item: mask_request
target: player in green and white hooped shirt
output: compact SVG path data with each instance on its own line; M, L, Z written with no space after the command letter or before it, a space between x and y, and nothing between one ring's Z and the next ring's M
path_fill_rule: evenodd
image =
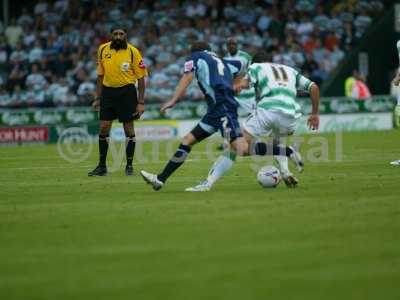
M394 114L395 118L395 123L397 127L399 126L400 114L400 98L398 94L397 97L397 104L395 108ZM393 84L395 87L395 89L398 89L400 86L400 66L395 77L393 80ZM399 66L400 64L400 40L398 40L396 44L397 49L398 53L399 61ZM400 166L400 159L398 160L393 161L389 164L396 166Z
M311 81L292 68L286 65L267 63L264 59L262 63L253 63L249 69L249 77L253 86L255 86L260 96L260 100L257 105L256 113L249 117L243 125L244 130L253 137L266 136L272 136L276 142L279 142L280 138L288 136L294 133L297 119L300 117L300 106L296 101L297 91L300 90L311 92L311 98L313 98L312 87L316 90L316 102L319 102L319 94L318 87ZM298 182L289 169L287 158L283 156L276 156L282 175L282 177L288 187L295 187Z
M224 60L231 60L240 61L242 65L242 69L240 73L244 76L247 74L247 70L251 63L251 55L246 52L239 49L238 47L238 43L236 39L232 37L229 37L226 42L227 54L224 58ZM256 97L254 88L247 89L243 89L239 94L235 95L235 99L243 110L248 114L251 114L254 110L256 106ZM225 140L224 143L219 146L218 150L228 149L229 145L228 141Z
M238 49L238 44L236 38L228 38L226 45L228 53L224 58L226 60L238 60L242 63L243 69L242 71L245 75L251 63L251 56L246 52ZM253 88L247 89L242 89L240 93L235 96L235 100L239 103L240 107L242 108L249 114L253 112L255 108L256 104L256 97L255 92Z
M395 108L395 120L397 126L400 119L400 98L398 95L397 97L397 104ZM399 70L393 80L393 85L394 83L395 88L399 88L400 84L400 67ZM389 164L396 166L400 166L400 159L398 160L393 161ZM399 53L399 63L400 61L400 41L397 42L397 46Z
M312 112L308 119L308 125L311 130L316 130L319 126L319 90L318 86L291 67L279 64L273 64L267 62L268 57L266 52L261 51L253 57L253 63L249 68L248 74L250 78L242 80L240 85L245 87L252 86L256 88L260 98L256 109L242 125L242 131L249 145L254 138L265 136L272 136L275 140L293 134L295 129L297 119L300 115L300 107L296 100L297 90L309 91L312 104ZM186 191L208 191L217 180L230 169L233 164L233 159L229 160L226 156L220 156L214 164L211 171L208 176L206 181L195 187L186 189ZM280 161L279 163L285 183L290 187L297 186L297 180L290 172L285 162ZM260 145L255 144L255 153L260 153ZM302 170L302 165L297 164L299 172ZM296 157L291 157L293 161L296 161ZM250 148L249 153L254 153Z

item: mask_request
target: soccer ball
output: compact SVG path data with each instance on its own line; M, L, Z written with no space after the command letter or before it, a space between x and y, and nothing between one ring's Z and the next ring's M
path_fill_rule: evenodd
M265 188L269 188L276 187L279 183L281 180L281 176L280 172L276 167L272 166L263 166L259 171L257 175L257 179L260 185L264 187Z

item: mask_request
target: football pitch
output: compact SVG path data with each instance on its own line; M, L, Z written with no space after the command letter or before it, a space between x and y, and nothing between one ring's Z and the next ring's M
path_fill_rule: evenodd
M188 160L161 191L155 193L139 176L137 170L160 171L167 158L164 149L166 143L161 144L159 160L152 144L147 141L136 150L147 158L147 162L136 163L135 177L125 177L122 167L105 177L89 178L87 174L97 163L97 144L88 159L78 164L73 164L62 159L55 145L0 147L0 299L8 300L19 299L97 299L305 299L309 300L346 299L400 299L400 168L388 165L391 160L400 159L400 130L376 132L344 133L339 147L333 134L321 135L329 145L328 158L324 152L304 143L302 151L307 158L307 153L322 161L306 161L304 174L296 174L300 181L298 189L287 189L282 182L276 189L263 189L257 184L255 167L267 164L261 160L243 159L208 193L184 193L184 188L195 184L205 177L212 162L203 155L208 150L205 145L194 148ZM336 149L342 147L342 154L338 156Z

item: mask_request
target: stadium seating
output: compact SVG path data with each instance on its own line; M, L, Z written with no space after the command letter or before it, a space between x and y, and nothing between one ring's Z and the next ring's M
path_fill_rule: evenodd
M80 8L72 6L79 4L60 0L53 4L38 2L31 11L24 9L22 14L12 19L8 25L0 24L0 108L71 106L82 106L89 105L94 95L96 75L95 70L95 58L98 45L107 40L110 26L115 22L123 22L129 30L129 41L139 48L145 56L145 61L151 71L146 96L149 102L162 101L171 96L181 73L182 64L187 53L187 44L196 39L204 39L210 42L216 52L223 54L226 37L236 36L243 50L253 53L260 48L269 49L274 62L287 64L302 70L306 76L320 84L327 79L347 52L354 46L370 24L382 14L385 5L380 1L260 1L248 2L224 1L224 5L217 7L214 1L134 1L128 4L103 3L101 7L90 1L82 2ZM189 88L188 97L193 100L202 99L202 94L194 84Z

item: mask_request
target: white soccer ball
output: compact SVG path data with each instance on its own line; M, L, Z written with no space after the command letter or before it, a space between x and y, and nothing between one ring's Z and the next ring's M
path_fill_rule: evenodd
M261 186L268 188L276 187L279 183L281 180L281 176L280 172L276 167L272 166L263 166L259 171L257 175L257 179Z

